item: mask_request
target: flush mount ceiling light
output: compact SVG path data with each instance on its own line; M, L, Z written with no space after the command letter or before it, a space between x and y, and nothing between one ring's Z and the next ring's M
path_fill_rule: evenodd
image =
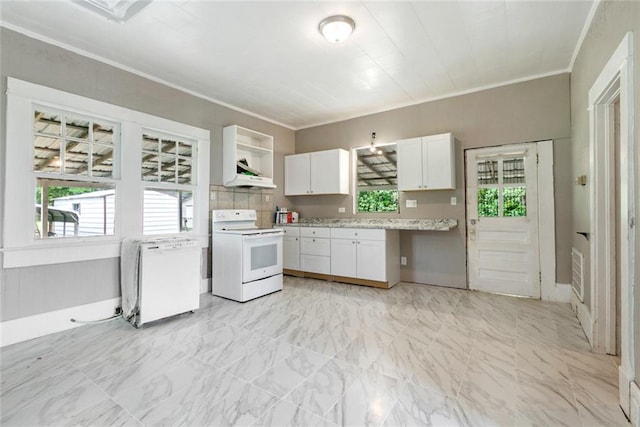
M355 21L350 17L343 15L334 15L327 18L320 22L318 28L320 33L329 41L333 43L341 43L347 39L355 29Z
M123 23L129 19L143 8L149 4L152 0L72 0L76 3L111 20L119 23Z

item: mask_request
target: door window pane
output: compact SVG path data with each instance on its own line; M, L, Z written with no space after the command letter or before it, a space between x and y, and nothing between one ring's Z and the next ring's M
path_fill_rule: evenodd
M478 196L478 202L477 211L479 217L498 217L499 211L499 205L498 188L479 188L477 192Z
M521 184L525 183L524 158L518 158L514 159L507 159L503 160L503 184Z
M505 187L503 190L503 217L526 217L527 213L526 200L526 187Z
M498 162L495 160L484 160L477 163L478 185L498 184Z

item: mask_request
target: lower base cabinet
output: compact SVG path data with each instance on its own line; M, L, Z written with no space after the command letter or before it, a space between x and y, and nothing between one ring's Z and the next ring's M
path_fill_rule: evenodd
M299 227L299 268L294 268L292 263L287 264L286 258L295 259L295 255L291 254L295 249L293 242L288 246L286 242L289 233L285 233L285 273L303 276L307 273L313 277L342 282L386 288L390 288L400 281L400 275L399 234L398 230L338 228L306 227Z
M284 233L283 242L283 268L286 270L300 270L301 266L300 259L300 244L299 231L300 227L286 226L282 228Z
M330 255L330 228L308 227L300 228L300 234L301 238L300 247L301 267L302 271L319 274L330 274L330 266L331 262Z
M331 228L331 274L335 276L352 278L375 282L386 282L390 287L400 281L399 264L399 235L398 230L370 229Z

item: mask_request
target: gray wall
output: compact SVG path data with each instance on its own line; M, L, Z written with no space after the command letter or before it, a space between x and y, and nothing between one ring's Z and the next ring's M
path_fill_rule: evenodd
M458 141L456 158L457 190L400 193L400 213L388 214L352 214L352 196L303 196L289 197L288 207L299 210L303 216L332 217L456 218L459 222L459 227L449 232L401 232L401 255L408 257L408 265L402 269L402 281L461 287L466 287L466 240L464 190L464 149L543 140L554 140L556 216L557 283L570 283L571 277L570 262L571 209L570 142L570 74L553 76L403 108L344 121L296 131L296 153L327 149L360 147L368 144L371 132L377 132L377 142L382 143L410 137L452 132ZM406 199L417 199L418 208L404 208ZM451 207L449 199L456 195L459 204ZM338 207L346 207L346 214L338 214Z
M4 28L0 28L0 78L1 82L0 123L0 164L4 164L6 108L6 89L7 77L13 77L68 92L210 130L211 134L211 184L222 184L222 127L233 123L275 136L274 178L276 183L283 182L283 156L294 152L294 131L230 109L105 64L25 36ZM4 270L0 275L0 292L2 299L1 321L98 301L119 296L118 282L118 263L111 259L87 262ZM284 205L282 185L272 193L274 204ZM6 183L0 181L0 200L4 202L4 185L21 185L9 179ZM53 295L53 289L57 290L46 304L41 302L42 295ZM0 242L3 232L0 221Z
M605 65L628 31L632 31L634 35L634 90L636 165L636 174L634 178L636 185L636 218L640 210L640 186L638 182L638 167L640 163L640 151L637 147L640 140L640 127L637 122L640 115L640 63L638 55L640 44L640 2L603 1L599 6L574 65L571 84L572 138L574 142L572 148L573 176L589 175L589 137L588 92ZM590 230L590 189L589 180L586 187L573 186L573 203L572 207L574 232ZM585 255L585 301L591 309L589 282L590 255L588 241L573 233L571 243ZM635 326L635 366L636 376L640 371L640 299L640 292L636 289L635 294L635 312L632 321ZM635 227L636 259L635 266L636 288L640 276L640 263L637 258L640 253L640 229Z

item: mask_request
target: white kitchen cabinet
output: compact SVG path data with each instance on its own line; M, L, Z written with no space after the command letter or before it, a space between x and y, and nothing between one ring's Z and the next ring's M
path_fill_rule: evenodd
M300 227L300 256L301 270L305 272L330 275L331 256L330 235L330 229L317 227Z
M225 186L254 186L268 188L275 188L273 181L273 158L274 140L272 136L235 125L223 128L223 182ZM240 161L242 166L246 163L248 171L238 172Z
M386 282L387 278L386 270L387 264L386 239L380 241L359 239L357 242L357 278L361 279ZM399 264L399 255L394 257L393 262ZM396 283L390 283L391 286Z
M455 139L451 133L413 138L397 141L398 190L403 191L428 190L455 189Z
M345 277L357 277L357 241L354 239L337 239L331 238L331 274L333 275Z
M310 186L310 154L308 153L302 154L285 156L285 195L298 195L309 194Z
M349 151L340 149L322 151L285 156L285 196L304 195L339 194L349 194Z
M338 277L361 279L361 280L386 283L388 287L395 285L400 280L399 265L399 234L397 230L367 229L331 228L331 274Z
M282 228L284 233L283 242L283 269L301 271L300 258L300 235L298 226L283 226Z

